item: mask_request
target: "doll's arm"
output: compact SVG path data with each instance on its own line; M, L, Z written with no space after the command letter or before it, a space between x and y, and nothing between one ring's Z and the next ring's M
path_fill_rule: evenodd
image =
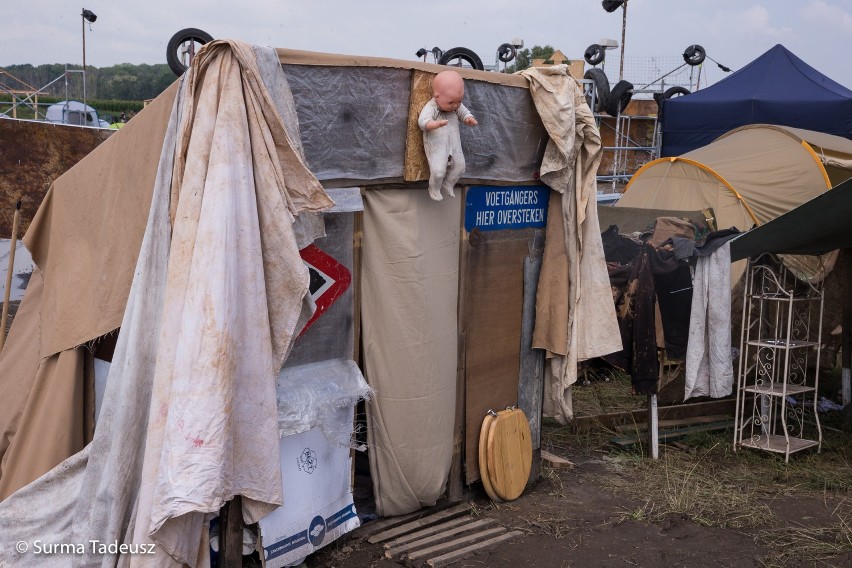
M422 131L430 131L441 127L447 124L447 120L434 120L438 117L437 107L433 99L423 107L418 118L418 125Z
M478 124L477 120L473 116L471 112L462 104L460 104L456 112L458 117L460 121L469 126L474 126Z

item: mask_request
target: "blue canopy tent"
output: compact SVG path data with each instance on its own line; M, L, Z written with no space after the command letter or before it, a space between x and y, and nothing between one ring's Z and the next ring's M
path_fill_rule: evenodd
M662 135L662 157L678 156L710 143L726 132L743 125L761 123L796 127L835 135L852 139L852 91L830 79L807 64L783 46L778 44L737 72L710 87L685 96L663 100L661 109Z

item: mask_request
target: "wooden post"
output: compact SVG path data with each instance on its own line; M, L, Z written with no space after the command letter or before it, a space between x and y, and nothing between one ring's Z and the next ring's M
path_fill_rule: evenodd
M649 447L650 458L655 460L659 458L659 444L658 421L658 417L657 394L649 394L647 399L648 421Z
M10 247L8 265L8 269L6 277L4 299L2 311L2 316L0 316L0 349L1 351L5 343L7 318L8 318L9 306L14 268L14 262L16 250L16 244L20 218L21 201L17 200L15 208L12 231L10 242Z
M242 566L242 547L243 521L241 495L235 495L233 499L224 505L220 511L219 566L225 568L237 567Z
M524 284L519 375L518 407L526 414L530 427L533 456L529 482L533 482L539 477L541 470L541 424L543 400L544 370L544 350L531 348L535 318L535 303L541 267L544 242L544 231L536 231L531 241L531 255L524 259Z
M844 406L852 403L852 248L843 249L842 258L843 267L842 278L842 330L841 343L842 365L842 402Z
M460 220L459 264L458 281L458 296L457 313L458 323L457 328L458 356L457 371L455 422L453 440L453 451L447 487L447 497L450 502L456 502L461 500L464 487L464 476L463 465L465 430L465 383L466 367L465 362L466 352L465 329L467 298L467 285L466 278L470 246L464 224L465 209L462 205ZM463 200L466 195L467 188L463 188L461 193Z

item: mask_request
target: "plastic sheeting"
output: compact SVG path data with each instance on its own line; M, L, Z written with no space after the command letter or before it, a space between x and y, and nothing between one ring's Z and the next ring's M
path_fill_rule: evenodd
M295 99L307 162L319 180L376 181L402 181L412 70L395 68L335 67L302 65L283 65ZM478 127L462 129L462 145L465 150L466 168L462 183L473 181L527 182L534 180L546 145L547 136L526 89L467 79L464 103L479 120Z
M325 420L341 408L351 408L361 399L366 399L371 396L372 390L364 379L356 363L351 360L335 359L285 368L280 374L276 383L276 392L278 408L278 424L280 437L303 433L318 426L332 445L349 446L353 426L350 420L346 422L341 427L338 420Z

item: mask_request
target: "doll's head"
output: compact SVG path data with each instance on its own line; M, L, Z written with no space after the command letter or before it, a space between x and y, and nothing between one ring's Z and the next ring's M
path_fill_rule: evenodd
M446 112L453 112L458 109L464 96L464 81L460 74L455 71L449 70L438 73L434 78L432 84L433 95L440 110Z

